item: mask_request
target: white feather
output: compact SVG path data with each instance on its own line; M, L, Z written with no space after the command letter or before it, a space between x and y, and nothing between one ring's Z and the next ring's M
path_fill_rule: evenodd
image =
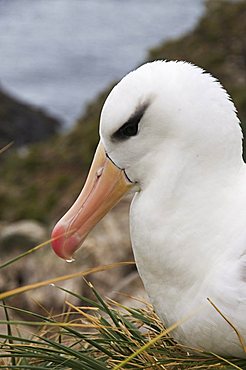
M131 206L130 219L131 238L138 269L146 289L157 312L167 325L171 325L195 309L202 309L174 332L174 336L180 342L224 355L246 357L235 332L206 299L210 298L246 340L246 171L242 156L242 134L234 105L218 81L198 67L184 62L174 62L159 61L146 64L129 74L113 89L105 103L101 117L100 133L107 152L118 166L125 169L130 179L138 182L141 190L135 196ZM121 142L112 142L111 135L124 124L138 106L147 102L149 105L140 123L139 134Z

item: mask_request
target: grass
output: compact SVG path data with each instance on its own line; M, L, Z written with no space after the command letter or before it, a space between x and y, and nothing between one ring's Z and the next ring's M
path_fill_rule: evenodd
M0 369L70 369L74 370L143 369L246 369L246 360L238 359L225 359L215 354L209 353L179 345L171 338L172 330L181 323L181 321L169 328L165 328L149 303L142 302L142 308L131 308L109 299L104 299L94 287L89 283L88 284L94 295L94 301L57 285L61 281L80 276L84 278L90 274L128 264L133 262L124 262L94 268L73 274L58 277L1 293L0 298L2 302L1 306L5 313L5 319L0 321L0 325L6 327L6 334L0 334ZM48 284L52 284L56 290L63 290L68 298L64 303L64 310L59 314L48 313L43 307L43 315L16 307L11 306L8 302L9 297L26 292L32 289L37 289ZM25 258L32 253L36 252L49 243L48 241L6 262L0 266L2 270ZM75 297L84 304L78 307L70 302L69 297ZM26 320L16 320L20 313L25 314ZM187 316L183 321L190 320Z

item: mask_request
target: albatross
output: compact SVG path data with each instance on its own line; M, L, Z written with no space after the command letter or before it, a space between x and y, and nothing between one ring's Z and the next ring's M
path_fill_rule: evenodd
M172 325L194 310L199 310L176 328L172 335L179 343L226 356L246 357L242 342L246 340L246 170L242 157L242 135L235 107L227 92L217 80L202 69L187 62L167 61L155 61L144 65L126 75L112 90L106 100L101 113L100 124L100 141L86 182L82 191L74 204L55 226L52 235L52 246L56 254L66 260L71 260L91 229L121 198L131 188L135 193L130 209L130 231L133 250L139 273L155 310L166 325ZM221 313L208 302L208 297Z

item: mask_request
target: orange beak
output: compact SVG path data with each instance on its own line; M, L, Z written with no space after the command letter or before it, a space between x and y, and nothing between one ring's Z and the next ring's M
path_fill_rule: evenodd
M123 170L119 169L106 155L103 145L99 143L85 184L79 196L73 205L56 225L52 233L52 246L56 254L60 257L68 261L73 259L73 255L77 249L81 246L86 237L91 230L104 216L122 197L134 184L128 180Z

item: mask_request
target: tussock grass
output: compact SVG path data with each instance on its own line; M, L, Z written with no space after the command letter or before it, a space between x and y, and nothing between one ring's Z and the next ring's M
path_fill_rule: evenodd
M176 369L246 369L246 360L238 359L224 359L217 355L185 347L176 343L171 337L172 331L178 323L169 328L165 328L153 310L150 304L144 303L141 308L131 308L109 299L104 299L92 285L88 283L94 295L94 300L81 296L58 285L54 285L54 289L63 291L69 299L65 302L64 311L58 315L48 313L43 315L11 306L8 302L8 297L52 283L56 284L61 281L74 276L68 275L41 282L7 292L1 294L2 304L0 305L5 311L5 320L0 320L0 325L6 326L6 334L0 334L0 369L57 369L61 370L70 369L74 370L163 369L171 370ZM111 265L99 267L75 274L83 277L91 273L117 267L128 263L119 263ZM0 268L4 268L40 249L45 243L3 264ZM20 313L25 314L26 322L10 318ZM77 306L70 302L69 297L76 297L84 306ZM19 330L24 326L25 330Z

